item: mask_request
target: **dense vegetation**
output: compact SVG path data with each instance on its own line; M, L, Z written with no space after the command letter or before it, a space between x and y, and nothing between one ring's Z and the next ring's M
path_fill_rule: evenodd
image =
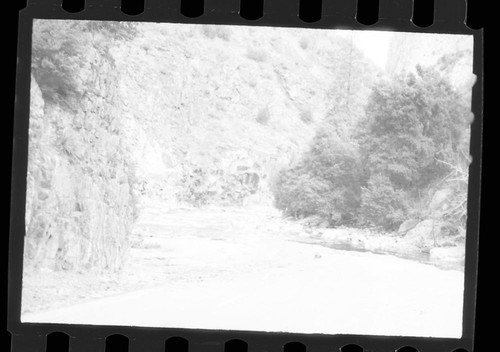
M275 183L274 190L277 206L287 214L296 217L319 216L333 226L349 223L361 226L375 226L388 230L395 230L404 221L410 218L422 219L428 216L426 206L431 201L432 189L445 182L447 186L456 188L462 211L452 213L448 211L440 214L443 218L452 217L456 226L463 227L465 219L464 207L467 179L470 113L467 108L465 94L454 89L445 75L436 70L418 66L415 73L405 74L390 80L382 80L375 84L365 110L365 117L361 119L356 132L348 136L340 135L329 119L319 128L310 149L294 167L282 171Z
M309 150L294 168L285 170L279 174L275 189L276 203L279 208L296 217L318 215L332 223L348 219L352 219L360 204L361 188L360 159L356 147L336 134L335 128L327 124L316 135Z

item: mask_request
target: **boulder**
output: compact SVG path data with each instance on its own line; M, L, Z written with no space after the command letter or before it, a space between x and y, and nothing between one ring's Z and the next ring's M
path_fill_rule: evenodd
M415 245L423 249L428 248L432 248L438 246L449 234L449 223L439 220L427 219L420 222L413 228L407 232L404 238L405 242L410 244Z
M454 190L450 188L443 188L445 189L440 189L435 192L429 204L429 206L430 210L434 212L434 211L445 210L448 204L450 199L453 195L454 194Z
M328 221L324 220L326 221L322 221L318 226L318 228L322 229L329 228L330 225Z
M312 227L318 227L325 221L322 217L312 215L314 216L309 216L299 221L303 226Z
M420 221L421 220L415 219L411 219L404 221L400 226L397 233L400 235L404 235L410 230L414 228Z

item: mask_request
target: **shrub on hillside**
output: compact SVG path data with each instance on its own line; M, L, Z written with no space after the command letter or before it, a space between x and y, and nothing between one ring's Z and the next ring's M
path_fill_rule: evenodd
M302 37L299 42L301 48L305 50L305 48L306 50L309 44L309 42L308 38L304 37Z
M310 109L305 109L307 110L302 110L300 113L300 118L304 123L309 124L313 122L313 118L312 113Z
M215 26L211 25L202 25L201 28L202 32L204 36L210 39L214 39L216 37L216 33Z
M218 38L222 39L226 41L229 41L232 33L231 29L227 26L215 25L202 25L202 32L204 36L210 39Z
M226 41L229 41L232 33L232 29L227 26L217 26L216 31L217 37L218 37Z
M259 123L263 125L265 125L269 122L270 118L270 111L267 105L265 108L261 109L258 113L256 120Z
M246 54L247 58L248 58L257 62L263 62L267 60L267 54L264 50L256 48L248 48Z

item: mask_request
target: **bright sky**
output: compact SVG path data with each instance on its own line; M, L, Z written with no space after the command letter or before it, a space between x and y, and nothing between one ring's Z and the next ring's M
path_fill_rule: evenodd
M377 65L384 69L386 64L389 46L393 33L389 31L352 31L353 39L353 44L365 54L369 58Z

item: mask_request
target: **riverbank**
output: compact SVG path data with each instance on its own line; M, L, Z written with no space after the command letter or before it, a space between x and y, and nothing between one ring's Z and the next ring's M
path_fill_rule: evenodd
M464 270L465 256L465 239L450 238L446 240L441 239L436 246L430 247L420 239L395 232L385 232L379 229L346 227L329 228L316 219L308 218L297 220L283 217L282 213L271 205L272 201L265 205L249 205L242 207L219 207L215 206L199 209L190 207L182 209L167 207L165 203L156 199L148 198L146 203L141 204L142 215L136 227L140 237L135 238L141 242L145 236L155 232L154 223L166 213L175 214L206 214L206 217L199 226L195 226L195 231L204 231L206 224L211 223L211 216L217 217L218 213L237 214L245 219L248 227L246 230L256 235L262 235L263 240L280 235L286 240L323 246L328 248L351 251L370 252L376 254L394 255L394 256L436 266L442 269ZM192 227L196 219L179 227L177 231L185 231L182 226ZM176 223L175 215L163 219L163 224L168 219ZM146 243L145 246L153 246L156 244Z
M382 254L393 255L398 257L436 266L442 269L464 270L465 258L465 243L461 242L451 242L445 246L437 246L433 248L429 248L420 244L413 238L406 237L395 232L382 232L378 230L368 229L351 228L342 226L337 228L321 228L308 226L304 221L297 221L288 231L297 241L311 244L315 244L335 249L354 251L369 252L377 254Z

